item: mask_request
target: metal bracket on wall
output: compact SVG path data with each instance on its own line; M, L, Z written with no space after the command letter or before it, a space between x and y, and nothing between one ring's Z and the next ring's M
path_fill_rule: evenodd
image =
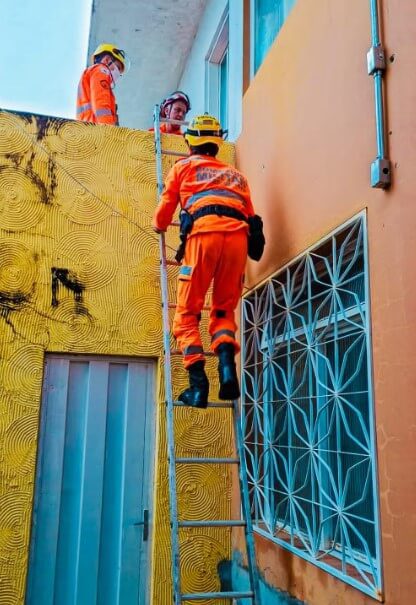
M389 159L383 158L376 158L371 165L371 186L375 188L386 188L390 186L391 182L391 163Z
M385 71L386 67L385 52L384 48L380 45L370 47L367 56L367 61L368 75L373 75L377 71Z

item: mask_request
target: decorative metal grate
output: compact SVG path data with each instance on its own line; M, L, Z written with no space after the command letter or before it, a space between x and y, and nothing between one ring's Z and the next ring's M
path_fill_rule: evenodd
M364 213L348 222L246 296L242 306L242 385L243 425L253 521L258 532L375 598L381 599L381 571L375 441L371 375L366 218Z

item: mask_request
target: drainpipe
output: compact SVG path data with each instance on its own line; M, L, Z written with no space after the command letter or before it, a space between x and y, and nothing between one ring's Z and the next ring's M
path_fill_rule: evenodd
M375 115L377 146L377 156L371 165L371 186L374 188L381 188L385 189L389 187L391 183L391 165L390 161L386 156L385 118L384 113L383 86L383 74L386 68L385 51L380 39L380 33L378 7L378 0L370 0L371 22L372 45L367 54L367 60L368 74L373 77L374 83L375 105Z

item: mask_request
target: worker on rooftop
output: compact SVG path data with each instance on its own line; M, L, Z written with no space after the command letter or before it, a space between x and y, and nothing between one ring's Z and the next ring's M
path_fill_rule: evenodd
M245 267L247 258L249 225L255 215L246 178L237 169L215 158L223 141L223 130L216 118L205 114L194 118L184 134L190 151L189 157L179 160L171 169L167 176L159 204L155 211L153 227L157 233L165 231L171 222L177 206L181 206L181 239L185 242L183 263L179 269L177 303L173 326L173 333L183 354L184 367L189 371L189 387L178 397L184 404L202 408L207 407L209 384L204 368L205 360L199 328L201 313L208 288L213 281L212 302L210 311L209 328L211 339L211 350L219 357L220 400L230 400L238 398L240 393L234 357L240 348L235 336L236 326L234 312L242 292Z
M102 124L118 125L117 107L113 90L119 78L127 72L129 67L129 62L124 51L111 44L104 43L99 45L92 55L92 65L86 68L82 74L78 89L76 116L78 120Z
M191 107L190 100L187 94L179 90L172 93L161 102L160 107L160 112L159 116L161 119L165 118L180 121L184 121L188 112L190 111ZM160 125L160 132L168 134L182 135L181 125L162 122ZM152 128L148 130L155 130Z

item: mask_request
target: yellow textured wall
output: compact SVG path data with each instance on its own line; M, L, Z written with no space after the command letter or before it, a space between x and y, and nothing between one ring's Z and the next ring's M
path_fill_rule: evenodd
M35 116L0 112L0 604L7 605L23 604L27 568L44 356L45 352L62 352L159 357L162 349L159 289L158 240L150 227L152 213L156 203L156 188L153 137L150 133ZM156 407L158 427L154 513L152 604L171 605L170 560L166 444L162 381L160 379ZM224 468L195 466L179 470L179 509L184 518L227 518L229 514L230 478ZM184 591L219 590L217 563L229 555L229 534L224 530L182 530ZM231 455L231 435L229 410L177 410L178 452L184 455ZM81 297L60 284L56 293L57 305L52 304L52 268L68 269L71 282L83 284ZM185 385L186 377L179 358L174 360L175 393ZM164 148L185 149L181 137L164 136ZM222 158L234 162L234 148L227 143L222 150ZM208 365L214 388L210 397L216 398L214 359ZM170 231L167 241L171 247L176 247L177 233ZM174 298L176 271L171 270L170 293ZM164 171L174 160L164 157Z

